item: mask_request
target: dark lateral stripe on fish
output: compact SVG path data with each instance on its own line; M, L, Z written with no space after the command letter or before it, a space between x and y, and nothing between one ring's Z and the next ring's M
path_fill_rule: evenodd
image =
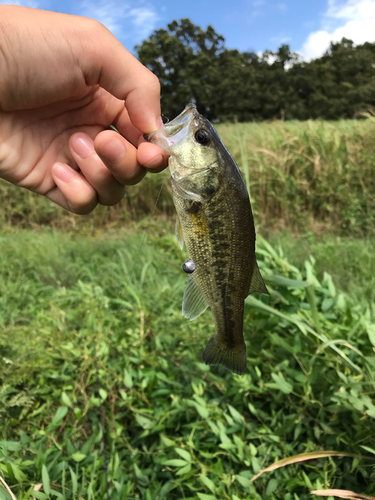
M236 292L234 286L231 284L235 282L232 266L228 266L228 255L230 255L231 245L231 236L230 232L223 231L223 225L216 222L221 219L222 213L213 203L210 212L211 218L208 224L209 232L209 236L212 246L212 260L211 269L213 274L221 296L220 298L221 302L224 323L223 328L218 331L220 341L224 341L227 346L235 346L238 342L238 336L242 337L243 319L236 322L232 298Z

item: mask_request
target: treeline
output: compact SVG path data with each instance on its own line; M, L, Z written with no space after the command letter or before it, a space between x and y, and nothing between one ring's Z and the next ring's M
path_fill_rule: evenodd
M352 41L344 38L338 43L332 43L328 51L321 57L309 62L302 61L297 53L292 53L288 45L282 45L277 52L267 51L260 55L253 52L241 52L237 50L230 50L225 47L225 39L209 25L206 32L186 18L168 24L168 29L157 30L136 49L140 61L159 77L162 88L162 111L169 118L176 116L188 102L195 102L200 112L212 120L245 122L278 119L295 119L302 120L318 118L332 120L343 118L353 118L357 114L375 106L375 42L355 46Z

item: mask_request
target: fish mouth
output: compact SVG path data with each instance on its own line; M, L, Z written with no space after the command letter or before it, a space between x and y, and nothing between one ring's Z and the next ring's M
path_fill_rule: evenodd
M192 119L196 118L197 112L196 105L190 102L185 108L179 115L170 122L164 125L165 132L167 137L171 137L175 135L187 125L191 123Z
M161 128L148 134L144 134L144 139L159 146L167 152L171 154L172 152L173 145L177 143L188 134L190 124L199 114L194 103L190 103L185 108L178 116L168 123L163 125Z

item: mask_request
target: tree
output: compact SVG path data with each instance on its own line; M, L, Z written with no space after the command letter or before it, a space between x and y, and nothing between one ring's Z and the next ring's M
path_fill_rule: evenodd
M367 43L357 46L350 40L343 38L339 43L332 43L328 51L321 57L309 62L301 61L288 45L281 45L277 52L266 51L261 55L251 52L225 49L224 37L216 33L212 25L204 30L187 19L171 22L166 29L157 30L136 49L140 60L159 77L162 89L162 111L168 118L173 118L190 102L195 102L200 112L211 120L249 121L280 118L293 119L323 118L328 119L351 118L359 112L375 106L375 44Z
M168 25L168 30L162 29L156 31L136 49L140 61L158 76L162 87L162 108L165 115L171 118L175 116L190 102L195 102L201 113L211 119L215 118L215 89L219 76L216 62L224 48L224 38L216 33L210 25L205 32L200 27L195 25L188 19L181 19L181 22L174 21Z

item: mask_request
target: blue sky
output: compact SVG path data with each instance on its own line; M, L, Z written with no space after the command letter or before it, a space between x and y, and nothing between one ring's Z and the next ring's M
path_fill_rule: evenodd
M92 17L104 23L130 51L154 30L160 28L165 28L171 20L187 17L205 29L210 23L217 32L225 37L227 48L237 48L242 51L252 50L260 53L267 49L276 50L283 43L288 43L293 51L298 51L304 59L308 60L321 55L329 45L330 41L338 41L344 36L353 39L355 43L375 42L375 0L238 0L234 1L224 0L67 0L24 0L4 1L0 0L0 3L11 3L55 11Z

